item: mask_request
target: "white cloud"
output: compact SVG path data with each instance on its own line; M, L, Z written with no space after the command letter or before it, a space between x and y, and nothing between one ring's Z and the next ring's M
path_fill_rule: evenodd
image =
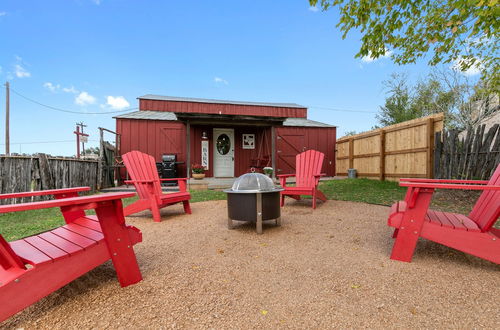
M60 89L60 85L55 85L50 82L46 82L43 84L43 88L44 87L52 92L55 92Z
M3 12L0 12L0 17L3 16L5 16L7 13L5 11L1 11Z
M311 6L307 9L310 11L314 12L318 12L319 10L319 8L315 6Z
M62 91L66 93L71 93L76 94L80 92L73 87L74 86L68 87L63 87L59 84L54 84L50 82L45 82L43 85L43 87L55 93L61 91Z
M388 58L391 56L392 52L393 51L386 51L384 55L382 55L377 58L373 58L371 55L371 52L369 55L361 57L361 61L365 63L370 63L379 60L379 59Z
M76 94L80 92L73 87L75 86L70 86L72 87L63 87L62 90L63 92Z
M92 0L92 3L93 1L96 5L100 5L102 1L103 0Z
M94 104L96 102L96 98L93 96L84 91L79 94L79 95L75 97L75 103L82 106Z
M130 106L129 102L122 96L115 96L117 97L111 96L107 96L107 105L111 107L112 109L121 110L126 108Z
M229 84L228 81L222 78L218 77L214 77L214 81L215 83L219 83L227 85Z
M455 60L452 66L451 65L451 69L461 73L462 74L466 76L473 76L477 75L481 73L481 71L484 67L480 60L478 59L477 58L470 68L464 71L462 71L461 66L462 63L468 64L467 63L472 61L471 59L461 58L456 60Z
M369 63L375 61L375 59L370 56L363 56L361 59L362 62Z
M31 75L31 73L26 70L23 66L19 64L15 64L14 67L15 75L19 78L23 78L30 77Z

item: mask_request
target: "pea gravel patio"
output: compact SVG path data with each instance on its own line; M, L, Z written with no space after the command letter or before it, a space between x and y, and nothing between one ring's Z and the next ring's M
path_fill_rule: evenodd
M126 220L142 230L144 241L135 247L144 280L136 285L121 289L116 281L113 266L107 263L68 285L0 325L4 328L80 329L85 328L233 328L238 329L261 328L498 328L500 324L498 289L500 282L499 266L430 242L420 241L412 263L394 262L388 258L392 246L391 229L386 226L388 207L349 202L329 201L312 211L309 201L289 201L283 211L281 228L265 224L263 235L256 235L254 226L244 224L231 231L227 229L225 200L192 204L193 215L184 215L180 205L162 209L163 222L155 224L147 211Z

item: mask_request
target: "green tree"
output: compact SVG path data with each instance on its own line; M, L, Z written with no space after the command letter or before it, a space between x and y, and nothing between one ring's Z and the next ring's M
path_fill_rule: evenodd
M406 74L392 74L390 79L384 82L388 95L384 105L376 116L380 125L385 126L441 112L445 114L445 124L446 128L465 129L472 128L493 112L498 110L498 93L486 92L481 81L475 84L470 81L467 77L453 70L445 69L436 69L424 79L410 86Z
M82 155L99 155L100 153L99 147L88 147L90 148L86 148L82 153Z
M379 112L376 116L376 118L382 127L390 125L421 117L423 113L419 108L413 107L413 97L410 91L410 86L408 86L407 75L403 74L392 74L391 79L384 82L385 87L388 91L388 97L386 98L385 105L381 107Z
M343 136L352 136L358 134L355 130L350 130L352 131L346 131Z
M395 0L309 0L312 6L319 4L324 11L337 6L340 12L340 19L337 25L343 33L343 39L354 28L362 33L362 45L356 57L368 56L374 58L384 56L390 50L393 61L398 64L415 63L417 59L429 55L429 64L450 63L463 71L473 68L481 69L483 75L482 80L489 82L487 88L494 91L498 89L500 63L498 53L499 49L500 7L498 0L417 0L413 1Z

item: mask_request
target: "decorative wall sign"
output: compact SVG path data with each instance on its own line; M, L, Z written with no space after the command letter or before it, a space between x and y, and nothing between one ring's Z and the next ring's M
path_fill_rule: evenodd
M205 140L204 140L202 141L201 142L201 164L207 171L209 168L209 141Z
M242 148L245 149L255 149L255 134L242 134L243 138L243 144Z

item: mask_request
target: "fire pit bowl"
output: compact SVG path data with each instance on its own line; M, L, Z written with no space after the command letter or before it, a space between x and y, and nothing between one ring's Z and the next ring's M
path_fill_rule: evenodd
M258 234L262 234L262 221L269 220L275 220L277 225L280 225L280 216L281 212L280 203L280 192L284 189L275 187L273 181L265 175L258 173L247 173L235 180L231 189L223 190L227 193L228 211L228 228L233 229L233 220L240 221L249 221L256 222L256 229Z

